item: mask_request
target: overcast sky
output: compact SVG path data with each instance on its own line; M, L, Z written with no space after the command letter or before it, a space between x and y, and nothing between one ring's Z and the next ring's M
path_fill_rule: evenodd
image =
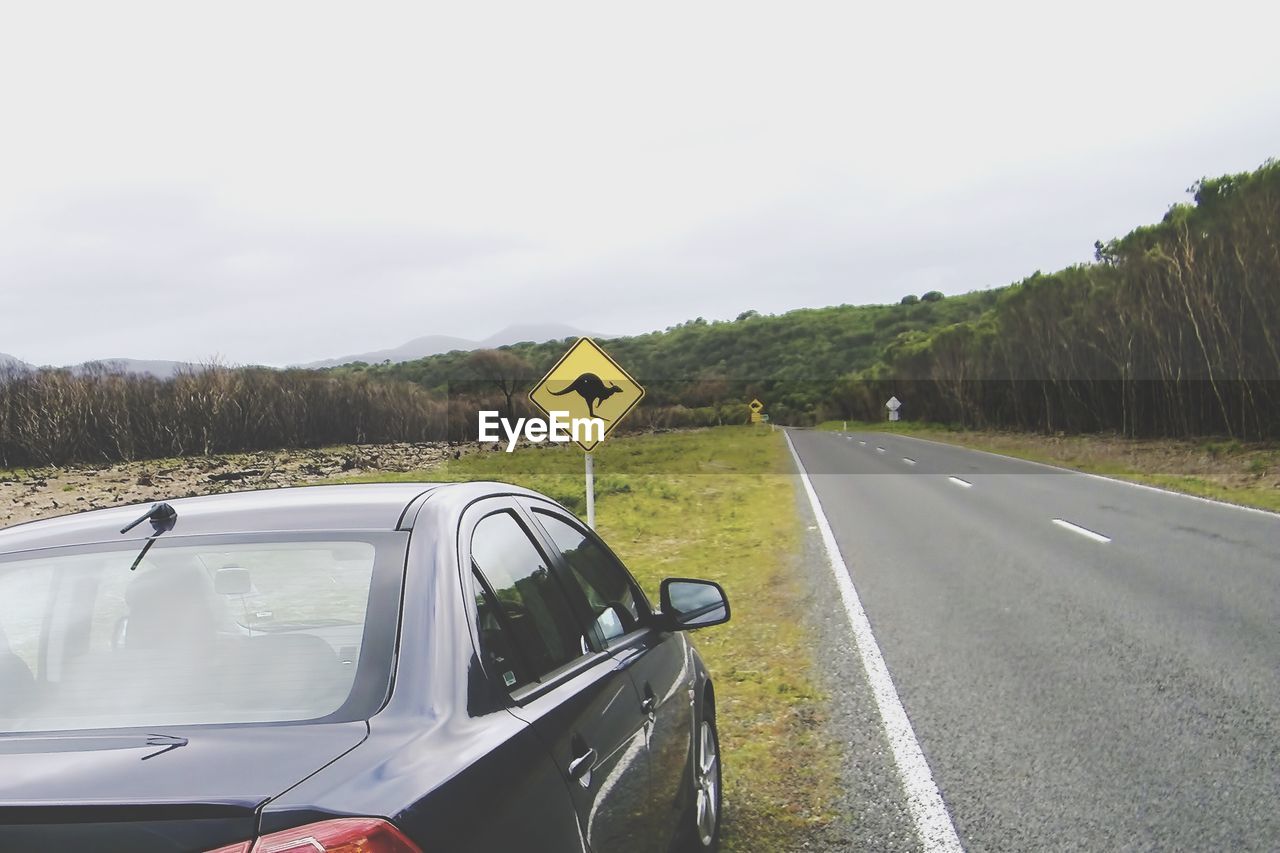
M956 294L1090 259L1093 243L1155 220L1200 176L1252 169L1280 151L1280 11L1276 3L877 3L688 3L481 4L165 3L11 4L0 18L0 350L38 364L123 356L283 364L393 346L426 333L483 338L512 323L557 322L614 335L641 332L694 318L732 318L742 311L890 301L933 288Z

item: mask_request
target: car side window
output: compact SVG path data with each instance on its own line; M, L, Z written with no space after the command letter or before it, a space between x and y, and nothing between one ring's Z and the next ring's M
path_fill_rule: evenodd
M564 556L573 577L581 587L591 608L597 640L603 643L636 629L641 624L641 613L636 590L628 572L594 536L557 515L535 509L536 516L549 536Z
M479 632L486 661L508 688L513 689L534 682L584 654L583 638L560 582L550 571L549 563L513 513L504 511L484 517L472 533L471 552L474 568Z

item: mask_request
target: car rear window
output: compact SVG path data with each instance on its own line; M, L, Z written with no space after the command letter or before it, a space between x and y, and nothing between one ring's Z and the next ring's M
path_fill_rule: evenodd
M134 572L129 569L140 547L135 543L50 550L0 561L0 732L57 731L146 726L357 719L375 711L385 697L394 643L405 543L401 534L297 536L159 538Z

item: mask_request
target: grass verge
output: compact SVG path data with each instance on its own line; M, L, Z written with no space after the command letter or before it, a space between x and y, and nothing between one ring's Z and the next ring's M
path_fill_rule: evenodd
M848 422L848 430L890 432L944 442L1158 487L1235 504L1280 512L1280 448L1273 444L1252 444L1224 439L1173 440L1169 439L1130 439L1112 435L1047 435L959 429L942 425L901 421L893 423ZM844 422L834 421L819 425L819 429L840 430Z
M825 740L822 707L796 563L800 556L802 531L795 506L795 496L783 434L738 426L698 431L612 438L596 452L597 529L626 563L653 601L662 577L693 576L720 581L734 606L731 623L693 635L716 684L725 774L724 850L733 851L802 849L806 837L832 820L839 779L839 753ZM580 514L584 508L583 458L575 448L538 445L512 453L490 452L464 457L427 472L356 477L342 481L495 480L520 484L548 494Z

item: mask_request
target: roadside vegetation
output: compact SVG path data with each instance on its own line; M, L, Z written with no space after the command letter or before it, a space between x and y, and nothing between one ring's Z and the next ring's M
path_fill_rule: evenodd
M1135 439L1114 435L1044 435L991 430L972 430L935 424L900 421L895 423L850 421L847 428L852 431L881 431L914 436L1154 486L1216 500L1280 512L1280 449L1269 443L1251 443L1230 439ZM831 420L820 425L821 429L840 430L843 422Z
M366 377L329 375L312 371L209 366L166 379L126 374L101 366L77 370L0 370L0 470L77 463L99 464L252 451L427 440L447 433L447 407L413 383L377 382Z
M597 527L655 602L660 579L669 576L703 577L721 582L730 596L733 618L729 624L694 634L715 679L725 772L724 848L730 851L803 849L806 838L834 819L840 755L824 736L823 698L817 689L811 639L806 628L798 570L802 534L795 509L795 493L782 433L742 426L669 434L612 438L596 452ZM584 509L583 457L576 448L536 446L512 453L488 452L461 457L433 470L346 478L341 482L429 479L469 480L492 479L521 484L548 494L580 514Z
M1113 432L1129 437L1178 438L1219 435L1239 441L1280 440L1280 223L1280 162L1272 161L1253 172L1197 181L1190 189L1194 203L1173 205L1160 223L1135 229L1126 236L1095 245L1095 262L1048 274L1037 273L1001 291L993 308L977 319L901 336L886 350L880 363L851 375L836 398L839 410L828 417L874 418L891 392L909 403L912 418L1045 434Z
M664 330L604 341L611 354L647 388L646 400L621 429L632 432L746 423L748 400L759 397L774 422L804 426L836 418L873 419L891 394L908 402L907 417L980 429L1055 434L1113 433L1131 438L1193 439L1214 434L1239 442L1280 441L1280 162L1270 161L1254 172L1199 180L1191 188L1192 202L1172 206L1162 221L1095 245L1095 261L1056 272L1034 274L1012 285L959 295L905 294L897 304L802 309L767 317L749 309L730 321L695 319ZM101 462L334 444L475 439L478 409L495 410L516 418L533 414L526 392L564 351L567 341L544 341L475 352L454 352L398 364L354 364L322 371L214 367L190 371L170 380L122 374L101 366L65 370L9 368L0 372L0 467Z

